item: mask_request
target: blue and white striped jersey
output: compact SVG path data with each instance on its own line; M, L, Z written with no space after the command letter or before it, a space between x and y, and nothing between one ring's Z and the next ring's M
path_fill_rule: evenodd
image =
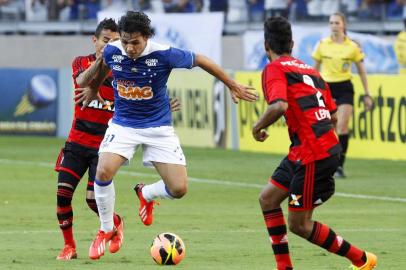
M136 128L145 128L171 125L172 120L171 115L169 97L167 91L167 83L171 70L175 68L193 68L195 56L194 53L163 45L148 40L146 48L140 56L136 59L129 58L126 54L119 40L106 45L103 55L105 62L112 71L114 79L113 84L115 91L115 111L112 121L118 125Z

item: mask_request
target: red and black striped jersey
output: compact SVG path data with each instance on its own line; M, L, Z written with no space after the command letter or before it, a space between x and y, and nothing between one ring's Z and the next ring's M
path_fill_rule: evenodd
M313 161L323 159L340 152L341 148L331 120L331 116L336 110L336 105L333 100L327 84L323 80L318 72L312 67L290 56L283 56L272 62L265 67L262 74L262 85L265 98L268 104L282 100L288 102L288 108L284 115L288 128L291 144L288 156L289 160L302 164L306 164Z
M67 141L76 143L86 147L98 149L108 126L108 122L112 117L114 109L114 90L111 84L112 78L110 75L104 82L100 88L99 91L100 96L105 100L104 104L97 100L92 100L84 110L82 110L80 105L75 105L75 111L72 125L69 136ZM75 79L92 64L96 59L95 53L87 56L80 56L74 59L72 66L72 73L75 89L79 87Z

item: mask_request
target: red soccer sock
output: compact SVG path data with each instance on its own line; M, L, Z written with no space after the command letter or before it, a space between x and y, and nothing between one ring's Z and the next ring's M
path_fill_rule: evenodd
M64 239L65 245L69 245L75 248L75 242L73 236L73 228L72 230L73 222L73 212L71 203L74 191L80 179L73 175L64 171L60 171L58 175L57 201L57 209L56 209L59 226L62 232Z
M265 222L272 245L272 247L277 265L277 270L288 270L293 269L289 253L287 233L286 225L282 210L283 209L279 208L268 211L263 212Z
M118 226L120 224L121 220L121 219L115 212L113 215L113 221L115 226Z
M65 245L67 245L71 246L75 248L76 247L75 242L73 236L73 228L72 226L64 230L62 230Z
M65 245L69 245L73 247L76 247L73 235L73 217L71 205L66 207L58 207L57 210L58 218L59 222L59 226L62 232L64 239L64 241ZM67 217L64 220L63 217Z
M313 229L311 235L307 240L327 250L332 253L348 258L355 266L359 267L365 264L366 260L366 255L364 251L350 244L326 225L314 221Z

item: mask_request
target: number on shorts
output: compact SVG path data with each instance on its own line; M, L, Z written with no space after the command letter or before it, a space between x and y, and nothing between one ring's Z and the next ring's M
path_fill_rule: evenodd
M103 142L104 143L112 142L115 136L114 134L107 134L105 137L105 138Z

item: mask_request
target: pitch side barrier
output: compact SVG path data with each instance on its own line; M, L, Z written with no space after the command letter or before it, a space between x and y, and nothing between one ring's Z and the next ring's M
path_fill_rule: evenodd
M0 88L0 135L8 135L12 134L27 135L40 135L55 136L57 129L57 119L58 77L58 69L38 69L16 68L0 68L0 79L1 83Z
M173 113L173 124L179 137L183 145L210 147L214 147L213 134L213 114L212 89L214 80L210 75L199 72L182 71L172 72L172 73L168 82L168 89L170 97L175 97L180 101L182 108L180 111Z
M368 75L369 88L375 103L374 108L370 111L366 112L364 107L362 86L359 76L354 76L353 80L355 91L355 100L353 117L350 126L351 134L352 138L350 144L348 156L352 157L372 159L383 159L406 160L406 76L400 75ZM252 137L251 132L251 128L266 109L267 105L263 97L262 91L260 91L260 100L256 103L251 103L243 102L239 105L237 115L239 139L239 149L243 150L284 154L287 152L290 142L288 138L286 124L281 120L274 126L268 129L270 136L266 142L262 143L256 142ZM261 89L261 72L236 72L235 77L240 83L252 85L257 89Z
M180 98L182 110L173 114L173 124L184 146L215 147L282 154L286 153L290 144L285 123L281 120L268 130L270 138L262 144L253 139L251 130L253 125L267 108L261 89L261 72L235 72L234 76L240 83L254 86L260 94L260 99L255 103L241 102L237 105L233 104L224 85L203 71L173 71L167 84L170 96ZM73 113L72 84L69 70L8 69L2 69L4 87L2 88L3 104L0 108L0 134L30 134L66 137L70 127ZM349 149L348 156L361 158L406 160L406 75L368 75L370 92L375 102L374 108L366 113L363 102L362 87L359 76L354 76L353 81L356 92L355 96L354 113L350 126L352 138Z
M228 106L231 102L226 92L223 84L218 81L212 76L202 71L173 71L168 82L168 90L170 97L175 97L179 99L182 105L181 111L173 113L173 124L177 133L180 138L182 145L188 146L209 147L236 148L235 143L238 139L238 134L234 134L230 131L236 128L231 125L236 124L236 120L232 121L232 116L236 114L236 107Z

